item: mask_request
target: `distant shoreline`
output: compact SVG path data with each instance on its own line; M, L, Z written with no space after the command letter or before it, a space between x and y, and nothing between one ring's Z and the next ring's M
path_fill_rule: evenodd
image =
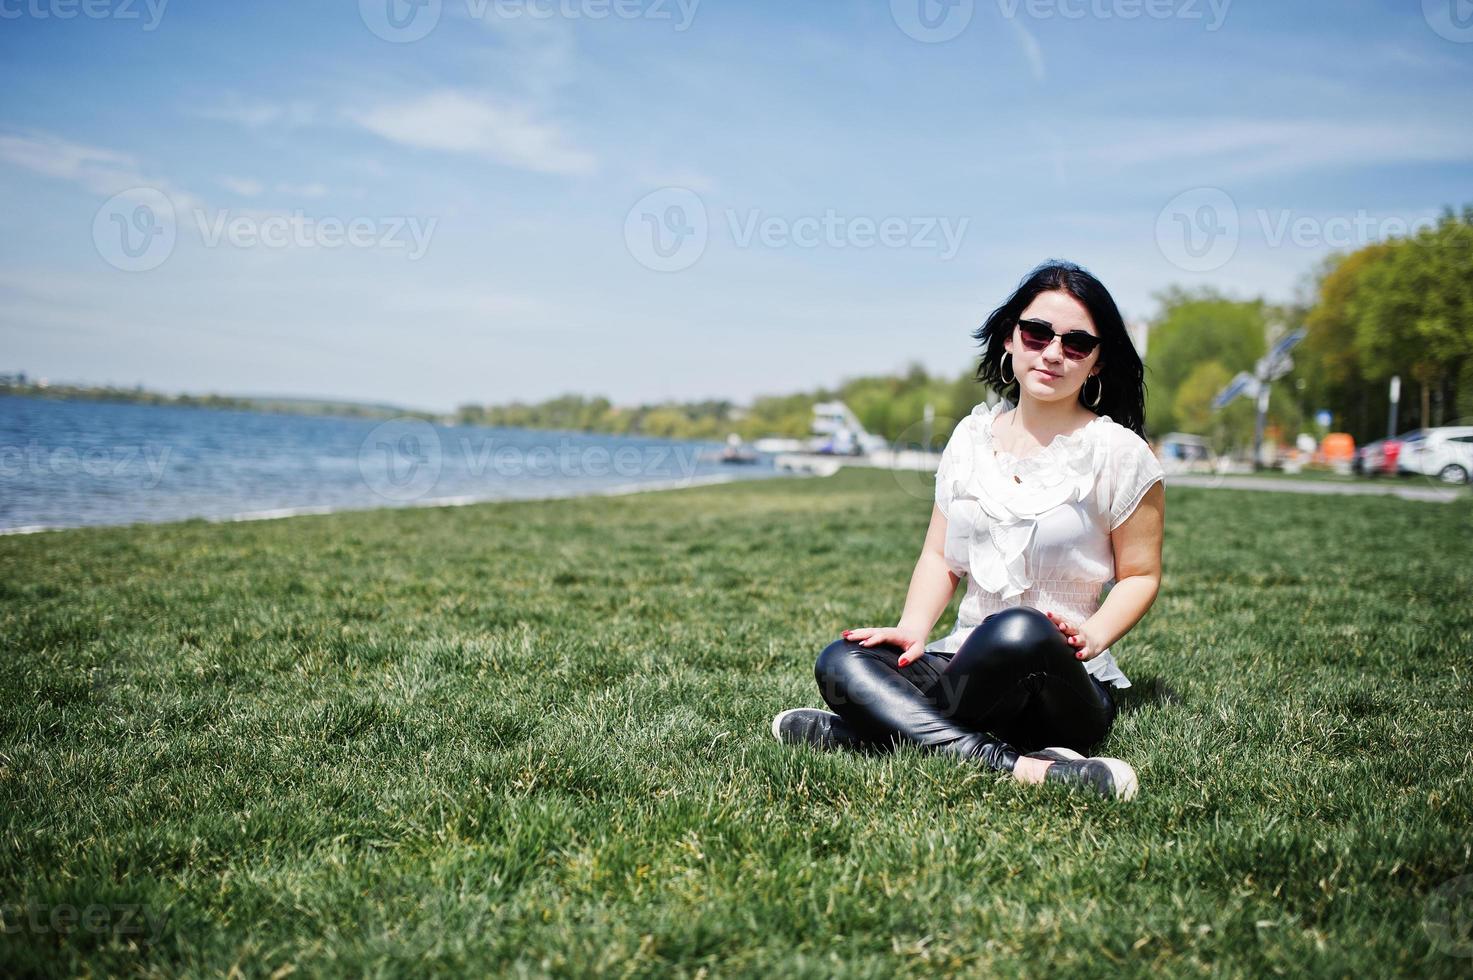
M231 523L281 519L294 517L328 515L343 512L363 512L434 507L459 507L481 504L555 501L604 496L620 496L700 487L747 481L735 475L717 475L670 483L651 483L632 486L522 497L467 495L374 506L330 505L278 508L216 516L203 515L158 521L133 521L115 524L104 523L72 525L28 525L12 528L0 528L0 536L35 534L50 532L163 526L201 520L210 523ZM782 477L768 477L764 479L811 478L817 474L802 474L794 472Z
M197 408L322 417L341 417L355 419L419 418L433 422L443 421L442 414L389 405L335 401L330 399L209 395L170 395L136 388L130 389L69 385L41 385L9 381L0 383L0 395L66 401L80 401L155 406Z

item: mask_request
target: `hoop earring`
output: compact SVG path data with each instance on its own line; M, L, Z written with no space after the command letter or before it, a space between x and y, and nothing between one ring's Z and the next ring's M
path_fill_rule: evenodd
M1085 400L1083 403L1092 408L1098 407L1103 393L1103 381L1097 374L1092 376L1097 382L1097 389L1096 394L1093 400Z
M1005 352L999 359L999 373L1001 377L1004 373L1006 369L1011 369L1010 356L1010 352ZM1005 386L1013 384L1016 380L1015 373L1012 378L1002 377L1003 382Z

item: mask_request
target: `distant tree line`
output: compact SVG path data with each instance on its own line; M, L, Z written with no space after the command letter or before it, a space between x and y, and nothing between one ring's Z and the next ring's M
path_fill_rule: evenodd
M901 375L862 376L845 380L836 387L821 387L794 394L758 396L749 406L726 400L654 403L623 407L613 405L607 398L567 394L537 403L514 402L506 405L461 405L455 416L463 424L638 434L675 439L722 440L733 432L746 441L768 436L803 438L812 436L813 405L819 401L843 400L869 431L901 446L922 447L926 442L923 420L926 404L932 405L935 415L930 436L931 449L943 445L954 424L986 396L970 370L954 376L932 376L920 364L913 364Z
M13 374L0 374L0 394L67 400L100 401L275 413L364 418L382 418L411 416L432 420L439 419L434 413L413 411L389 406L315 399L241 397L212 394L192 395L186 393L173 395L144 389L141 385L130 387L43 383L28 380L24 371Z

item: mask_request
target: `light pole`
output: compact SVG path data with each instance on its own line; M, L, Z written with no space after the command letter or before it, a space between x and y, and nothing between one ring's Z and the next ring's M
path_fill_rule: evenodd
M1253 372L1240 372L1213 400L1213 407L1219 410L1241 394L1256 396L1256 412L1253 454L1253 467L1260 468L1263 438L1272 382L1286 375L1294 367L1289 352L1306 336L1303 328L1293 331L1279 340L1268 353L1257 361Z
M1395 437L1397 429L1399 400L1400 396L1401 384L1399 375L1394 375L1390 381L1387 438L1390 439Z

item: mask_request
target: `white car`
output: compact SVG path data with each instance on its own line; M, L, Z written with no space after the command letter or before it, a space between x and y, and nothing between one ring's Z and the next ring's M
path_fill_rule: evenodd
M1447 483L1466 484L1473 473L1473 426L1452 426L1422 430L1421 438L1404 442L1398 460L1398 468L1403 472L1434 476Z

